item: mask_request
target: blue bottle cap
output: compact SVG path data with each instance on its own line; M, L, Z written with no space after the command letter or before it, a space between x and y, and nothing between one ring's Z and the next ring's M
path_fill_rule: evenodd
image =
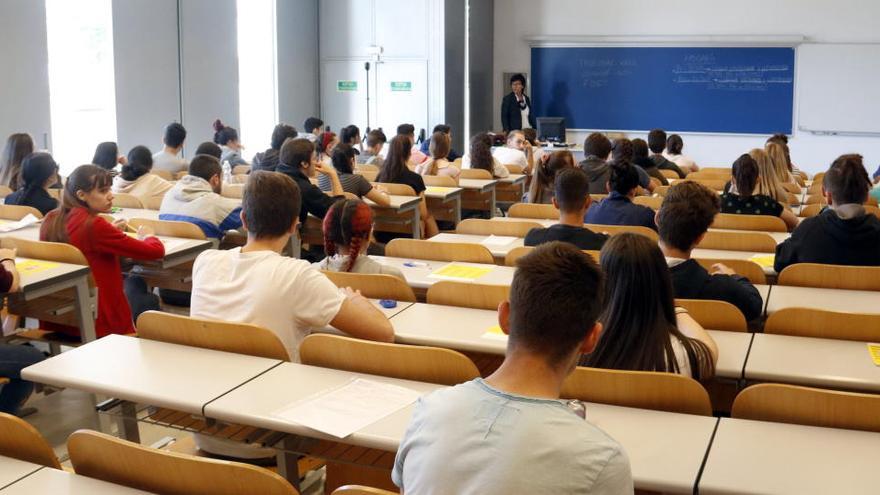
M394 300L387 299L383 299L379 301L379 303L383 308L389 309L394 308L397 306L397 302Z

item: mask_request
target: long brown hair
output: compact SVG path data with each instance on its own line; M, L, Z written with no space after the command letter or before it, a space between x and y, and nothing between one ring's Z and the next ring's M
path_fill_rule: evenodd
M408 168L407 163L410 158L412 150L412 144L409 138L404 135L397 135L391 141L388 153L385 159L382 167L377 177L377 182L388 183L397 183Z
M61 201L59 207L46 217L43 229L46 234L46 240L52 242L68 242L69 240L66 229L66 218L72 209L79 207L87 208L92 216L96 213L89 208L86 202L79 199L76 195L77 191L90 192L96 189L109 188L112 183L113 174L109 171L98 166L90 164L77 167L68 177L64 187Z
M548 195L552 198L554 187L554 182L557 174L562 170L575 167L575 162L572 153L566 150L561 150L549 154L545 154L537 165L535 174L530 185L528 196L529 203L543 203Z
M21 165L25 157L34 152L34 145L33 140L29 134L25 133L15 133L8 137L2 156L0 156L0 183L9 187L13 190L17 190L20 186Z

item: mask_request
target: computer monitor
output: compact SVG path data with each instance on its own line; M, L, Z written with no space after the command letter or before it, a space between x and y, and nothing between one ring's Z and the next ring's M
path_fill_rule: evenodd
M537 129L538 139L542 141L555 142L565 142L566 138L566 132L565 117L537 117Z

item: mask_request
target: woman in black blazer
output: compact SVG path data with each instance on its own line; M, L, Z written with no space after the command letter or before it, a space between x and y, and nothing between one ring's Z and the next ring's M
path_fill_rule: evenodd
M526 127L536 128L535 117L532 108L530 98L524 94L525 84L525 77L521 74L514 74L510 80L512 92L506 95L502 100L501 119L503 130L507 132L514 130L521 130L524 126L522 119L523 113L527 113L527 123Z

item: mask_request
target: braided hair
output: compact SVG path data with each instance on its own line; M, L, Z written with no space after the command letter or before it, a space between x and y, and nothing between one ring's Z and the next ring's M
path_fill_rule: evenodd
M372 212L369 206L361 200L347 199L335 202L325 216L323 222L324 246L327 257L337 255L339 246L344 246L348 249L349 260L344 269L345 272L350 272L354 266L365 242L369 243L372 226Z

